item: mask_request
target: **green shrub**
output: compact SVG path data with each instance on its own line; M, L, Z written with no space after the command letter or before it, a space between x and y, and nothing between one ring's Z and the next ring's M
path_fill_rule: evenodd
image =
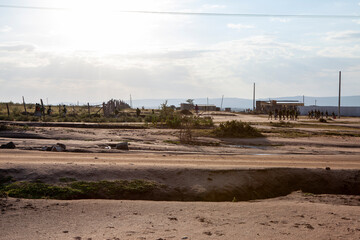
M234 137L245 138L262 137L263 135L256 129L252 127L247 123L239 121L234 120L232 121L228 121L224 123L220 123L219 127L215 128L213 132L217 137Z
M23 181L11 183L12 178L0 178L0 179L7 183L0 185L0 195L5 194L11 197L37 199L41 198L60 199L93 199L97 198L108 199L123 199L128 194L139 194L148 192L154 190L158 185L154 182L143 180L136 180L126 181L128 180L110 181L89 182L81 181L72 181L76 179L68 178L63 178L59 179L64 185L61 186L57 185L52 185L40 182L25 182Z
M70 187L51 186L51 185L39 182L29 183L31 182L18 182L7 185L4 189L8 196L12 197L21 198L33 198L31 199L45 198L68 199L73 198L81 194L80 190L69 188Z

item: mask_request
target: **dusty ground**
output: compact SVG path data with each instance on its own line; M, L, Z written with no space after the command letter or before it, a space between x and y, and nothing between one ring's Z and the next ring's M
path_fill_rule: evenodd
M178 131L169 129L116 129L40 126L17 127L12 131L0 132L0 144L13 141L19 149L11 150L0 149L0 171L13 174L18 180L30 180L41 179L47 182L56 183L60 177L74 177L80 180L150 179L169 185L172 189L181 188L200 195L215 189L223 188L231 194L242 185L259 189L268 181L280 184L289 179L298 179L300 188L322 180L314 185L325 187L331 183L344 181L357 191L360 179L360 118L342 118L325 124L304 118L288 128L274 126L265 116L237 115L213 115L215 123L235 119L249 122L264 132L265 138L255 139L220 139L202 134L197 137L198 145L184 145L178 143ZM230 199L225 202L171 202L100 200L78 200L74 201L9 199L1 199L0 239L273 239L360 239L360 196L345 195L319 195L297 192L284 197L247 202L232 203ZM65 144L69 152L60 153L39 151L44 146L50 146L58 142ZM129 141L129 151L111 149L107 146L122 141Z
M9 199L6 203L0 219L1 233L1 239L87 239L220 239L360 239L360 233L360 202L358 197L323 195L308 195L297 192L285 197L267 200L248 202L223 202L219 203L209 202L163 202L141 201L99 200L80 200L74 201Z

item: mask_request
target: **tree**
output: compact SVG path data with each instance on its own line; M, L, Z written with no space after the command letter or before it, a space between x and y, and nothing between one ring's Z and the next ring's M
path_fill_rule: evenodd
M187 99L186 102L192 105L194 105L194 99Z

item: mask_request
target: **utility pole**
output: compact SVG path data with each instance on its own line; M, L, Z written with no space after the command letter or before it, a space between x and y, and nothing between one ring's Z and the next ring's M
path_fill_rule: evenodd
M208 107L209 103L208 96L207 99L206 111L208 111Z
M23 104L25 112L26 116L27 115L27 111L25 102L24 97L25 96L22 96Z
M253 85L253 111L255 111L255 82Z
M223 105L223 101L224 95L222 95L221 105L220 110L221 110Z
M132 98L130 93L130 107L133 108L132 103Z
M338 105L338 117L340 120L341 110L340 112L341 104L341 71L339 71L339 90Z

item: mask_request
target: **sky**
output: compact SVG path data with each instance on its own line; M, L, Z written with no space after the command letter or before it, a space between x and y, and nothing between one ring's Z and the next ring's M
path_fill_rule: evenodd
M21 102L23 95L28 102L39 102L39 98L48 99L48 103L73 102L103 102L112 98L128 100L131 93L133 99L209 98L234 97L252 99L252 84L256 82L256 97L261 98L293 96L338 96L338 73L342 70L342 96L360 95L360 0L301 0L254 0L250 1L234 0L133 0L129 1L107 0L10 0L0 0L0 102L10 101ZM247 16L221 15L160 14L155 12L222 13L229 14L251 14ZM341 15L354 17L295 17L299 15ZM11 8L6 5L48 8L44 9L28 8ZM272 15L260 17L252 14Z

